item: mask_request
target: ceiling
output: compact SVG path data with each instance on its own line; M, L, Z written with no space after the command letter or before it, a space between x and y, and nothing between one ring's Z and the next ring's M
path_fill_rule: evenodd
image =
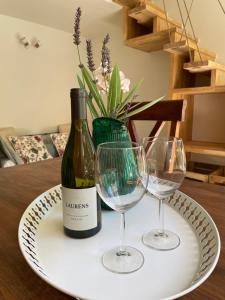
M104 32L105 24L116 26L117 23L119 27L120 22L117 22L120 17L120 11L121 7L113 3L109 0L0 0L0 14L10 16L50 27L68 32L72 32L73 30L74 14L77 7L80 6L83 12L82 21L82 35L93 37L103 29ZM98 28L98 32L96 32L96 28Z

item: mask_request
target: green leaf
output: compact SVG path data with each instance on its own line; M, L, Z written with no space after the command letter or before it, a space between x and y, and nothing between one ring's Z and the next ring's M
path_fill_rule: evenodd
M88 93L88 92L84 86L83 82L80 77L81 76L77 75L78 82L81 89L83 89L85 93L86 99L87 104L90 111L93 119L99 117L98 113L95 108L92 102L92 99Z
M134 86L127 95L121 104L120 108L119 106L119 111L121 111L130 100L131 99L132 99L136 92L139 88L143 82L143 79L140 81L135 85Z
M97 105L99 108L101 112L102 116L107 116L107 112L104 105L103 100L100 94L96 85L93 81L91 76L87 69L84 67L81 68L81 69L83 77L92 95L95 100Z
M123 96L124 94L122 89L121 88L120 99L120 100L118 104L119 106L122 102Z
M119 69L117 65L115 65L113 69L111 77L109 86L108 101L107 110L109 114L113 112L115 112L117 105L120 101L121 91L121 84L120 80Z
M126 111L127 113L127 109L125 106L123 110L119 112L118 116L119 116L125 113ZM141 102L139 102L134 105L132 105L132 110L136 107L141 105Z
M84 84L79 75L77 75L78 82L81 89L83 89L85 93L86 99L89 97L88 93L84 85Z
M164 96L162 97L161 97L150 102L146 104L141 107L131 111L128 113L121 116L120 117L119 119L122 120L126 118L128 118L143 111L157 103L161 101L165 96Z
M94 119L100 117L94 106L92 102L92 98L89 97L87 101L88 106L90 111L92 115L93 120Z

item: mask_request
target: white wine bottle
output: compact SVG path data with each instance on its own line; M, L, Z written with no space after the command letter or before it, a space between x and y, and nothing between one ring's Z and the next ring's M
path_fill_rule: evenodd
M101 206L100 202L97 198L94 175L95 175L94 164L95 152L88 127L85 95L82 89L75 88L70 91L71 101L71 128L69 136L62 160L61 171L62 190L63 210L63 222L65 235L75 238L86 238L95 235L101 228Z

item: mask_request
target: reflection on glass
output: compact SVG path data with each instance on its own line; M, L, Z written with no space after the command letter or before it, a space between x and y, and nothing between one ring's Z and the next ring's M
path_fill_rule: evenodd
M130 273L139 269L144 264L144 258L141 252L132 247L125 245L125 212L137 204L143 196L147 188L143 184L144 181L147 186L147 169L144 150L143 147L136 143L126 142L111 142L100 144L97 149L96 160L96 185L98 193L109 207L121 214L121 241L120 246L106 252L102 258L103 265L110 271L118 273Z
M163 210L164 200L168 197L172 196L182 183L185 175L186 167L186 162L184 149L182 140L175 138L144 138L143 145L146 152L146 157L148 168L149 177L147 186L147 190L159 200L159 213L160 227L159 229L155 229L143 235L143 241L145 245L158 250L169 250L177 248L180 244L180 239L176 233L164 229L164 212Z

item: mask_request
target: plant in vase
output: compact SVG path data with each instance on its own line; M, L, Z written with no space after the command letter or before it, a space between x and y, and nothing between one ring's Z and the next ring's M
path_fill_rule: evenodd
M79 65L81 72L81 76L77 75L78 80L80 87L85 91L87 104L93 120L93 129L92 136L95 147L99 144L104 142L119 141L130 141L130 137L126 125L126 121L132 116L148 108L163 99L163 97L154 100L145 105L131 105L132 101L136 98L136 93L142 82L141 81L130 88L130 80L126 78L122 71L120 71L118 65L111 66L110 51L108 46L110 39L110 37L108 33L103 40L101 52L101 61L100 65L97 69L94 62L92 44L91 40L86 40L87 63L87 67L85 67L81 60L80 49L81 42L80 33L81 10L78 6L75 16L73 40L74 44L76 47L79 61ZM104 203L102 207L106 208Z

